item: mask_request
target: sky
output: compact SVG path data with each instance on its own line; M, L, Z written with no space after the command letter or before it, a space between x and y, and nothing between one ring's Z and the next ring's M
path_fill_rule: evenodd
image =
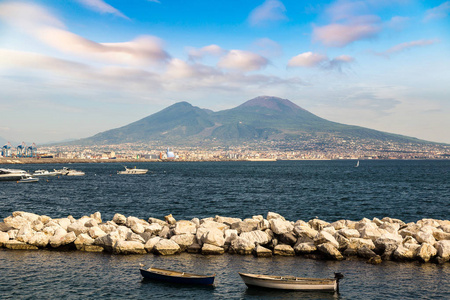
M264 95L284 98L321 117L332 121L410 136L434 142L450 143L450 1L391 0L343 1L264 0L224 1L196 0L64 0L0 1L0 136L8 140L40 144L51 142L88 137L100 132L123 126L157 112L177 102L186 101L195 106L216 111L235 107L255 97Z

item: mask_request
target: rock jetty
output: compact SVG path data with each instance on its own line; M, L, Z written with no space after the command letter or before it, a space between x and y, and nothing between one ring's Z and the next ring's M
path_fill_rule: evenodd
M160 255L173 255L181 252L200 253L207 255L220 255L224 253L265 257L274 255L285 256L302 256L318 259L341 260L351 257L358 257L366 260L370 263L377 264L385 260L432 262L442 264L450 261L450 220L424 219L410 223L388 217L372 220L365 218L359 221L341 220L331 223L318 219L312 219L307 222L300 220L293 222L276 213L269 212L265 218L260 215L245 219L218 216L203 219L177 220L171 215L165 216L164 220L151 217L147 220L115 214L112 220L103 223L100 212L76 219L71 216L63 218L54 218L27 212L17 211L0 222L0 247L16 250L56 249L61 250L77 250L91 252L109 252L115 254L141 254L152 253Z

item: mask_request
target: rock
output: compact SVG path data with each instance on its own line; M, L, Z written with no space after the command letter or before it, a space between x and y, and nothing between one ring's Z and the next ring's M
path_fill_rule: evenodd
M90 215L90 218L94 219L97 223L97 224L101 224L102 222L101 213L99 212L95 212L94 214Z
M141 235L131 232L130 232L127 234L126 241L132 241L141 242L139 243L145 244L146 241L141 237Z
M441 260L442 261L449 261L450 259L450 240L445 240L443 241L438 241L435 245L435 247L437 251L437 255Z
M47 246L49 242L49 236L42 232L37 232L28 240L28 244L33 245L40 248L43 248Z
M225 244L229 245L234 240L238 238L238 231L233 229L229 229L225 230Z
M190 246L195 243L196 243L196 239L195 235L191 234L184 234L180 235L174 235L169 239L175 242L179 245L181 253L183 251L184 251Z
M377 252L381 253L385 252L387 248L391 249L395 248L402 243L403 239L400 235L396 234L386 233L388 234L384 234L374 241L375 248Z
M146 242L144 246L145 250L149 253L153 252L154 246L161 240L163 240L159 237L154 237L152 238L151 238Z
M372 250L376 248L372 240L368 239L358 238L350 238L348 248L352 248L357 250L363 247L367 247L368 249Z
M212 220L206 220L204 219L199 228L205 228L209 229L216 228L222 231L226 231L225 230L230 228L229 226L223 223L219 223Z
M175 219L172 215L173 214L168 214L170 215L165 216L165 220L168 224L172 225L176 224L176 220Z
M197 230L197 226L193 222L185 220L182 220L177 222L174 229L174 233L175 235L188 234L195 234Z
M249 232L257 229L259 222L260 221L254 220L250 221L252 222L246 221L236 222L231 225L231 229L233 229L237 230L239 234L245 232Z
M314 242L317 246L318 245L326 243L332 243L335 248L339 248L339 244L333 236L329 233L324 231L320 231L314 238Z
M384 233L378 229L375 224L370 223L363 227L359 230L361 237L361 238L370 239L373 241L374 241L378 238Z
M260 221L259 222L257 225L257 230L259 230L263 231L267 229L270 229L270 222L265 219L264 219Z
M322 231L324 227L328 226L330 223L327 222L316 218L309 221L308 223L310 227L317 231Z
M224 250L222 247L218 247L218 246L206 243L202 245L201 252L204 255L219 255L224 254Z
M357 256L362 257L360 258L365 258L369 259L374 257L378 255L373 251L366 245L363 245L363 246L357 249Z
M169 226L165 225L167 226L162 227L162 228L158 234L158 236L164 239L169 239L170 237L170 230Z
M416 255L414 256L418 257L416 258L423 262L428 262L433 257L437 254L437 250L431 245L427 243L423 243L417 250Z
M435 230L437 231L433 232L433 236L437 241L446 240L450 240L450 233L446 232L445 232L441 229L439 230Z
M89 228L91 227L98 226L98 222L94 219L91 218L91 219L86 222L85 222L84 226Z
M115 244L117 240L123 240L125 239L119 235L121 234L117 231L114 231L103 236L99 237L94 240L94 245L100 246L104 248L105 250L112 251L112 248Z
M391 260L391 259L393 256L393 254L395 251L401 244L391 243L390 244L386 244L384 249L381 253L383 254L381 256L383 260Z
M252 243L255 244L255 243L263 245L268 244L270 241L268 234L260 230L255 230L250 232L245 232L240 235L240 237L246 239Z
M76 236L82 233L88 233L89 229L89 228L84 226L85 222L83 220L79 220L75 222L70 224L67 228L67 231L70 232L74 232Z
M75 245L77 249L83 251L85 250L85 246L94 244L94 239L92 238L87 234L80 234L74 242ZM103 248L102 249L103 251Z
M10 230L7 232L9 236L9 238L13 240L17 237L19 230L15 229L11 229L13 230Z
M293 231L294 227L289 221L285 221L282 219L278 218L276 219L272 219L268 222L270 222L270 229L276 234L280 234L287 233Z
M172 255L178 253L180 250L180 246L175 242L171 240L162 239L154 246L153 251L158 254L163 255Z
M36 220L39 220L40 218L40 216L36 214L32 213L25 212L21 211L16 211L12 213L13 218L14 217L21 217L27 220L28 220L29 223L31 223Z
M32 245L22 242L15 240L8 240L4 245L5 248L13 250L38 250L38 247L33 245Z
M229 252L243 255L248 255L252 253L252 250L256 247L253 243L246 239L241 237L238 237L238 238L232 241L231 244Z
M373 265L377 265L382 263L382 258L378 255L375 256L370 258L367 262L368 263Z
M209 244L221 247L224 246L225 242L225 240L224 235L222 231L216 228L212 228L204 234L202 235L201 240L202 244L206 243Z
M216 215L214 219L214 221L219 223L223 223L231 227L232 224L237 222L241 222L243 220L239 218L236 218L224 217Z
M314 238L318 233L319 232L313 229L308 225L299 225L301 226L296 225L294 228L294 232L296 233L298 237L307 237L311 239L315 239Z
M280 219L284 221L285 221L285 218L279 214L272 212L268 212L266 219L269 221L273 219Z
M143 254L147 253L144 247L144 244L140 242L136 241L129 241L117 240L114 246L113 247L113 253L118 254Z
M400 224L398 223L387 223L387 222L382 224L378 227L381 229L383 229L393 234L397 234L400 227Z
M27 223L23 225L19 230L16 237L16 240L27 243L30 238L34 235L34 232L31 227L30 223Z
M280 244L276 246L275 247L273 253L274 255L287 256L293 256L295 255L295 251L294 250L290 245Z
M403 246L404 245L399 245L395 251L394 251L392 256L393 258L394 259L398 261L410 261L414 259L415 255L414 251L410 250L410 249Z
M118 225L125 225L127 221L127 219L124 215L116 213L114 216L112 221Z
M6 232L0 232L0 246L1 248L4 244L5 243L8 241L9 241L9 234Z
M326 242L317 246L317 249L327 257L332 259L335 260L342 260L344 259L343 255L342 255L334 244L330 242Z
M150 225L149 223L143 220L131 216L127 218L126 225L129 228L135 233L140 234L144 232L146 227Z
M316 251L317 249L316 244L315 246L314 242L303 242L299 243L299 242L295 244L294 249L295 253L299 255L304 254L309 254Z
M284 233L279 235L278 238L279 242L283 244L290 245L292 246L296 244L297 240L297 238L293 233L289 232L288 233Z
M31 223L31 227L33 231L40 231L44 228L44 224L38 219L39 220L36 220Z
M0 232L6 232L12 229L14 229L14 228L3 222L0 222Z
M427 243L433 245L436 241L436 240L433 235L433 232L428 231L424 231L420 230L415 236L415 238L420 244L425 243Z
M90 227L88 233L91 238L95 239L102 236L106 235L107 233L104 232L100 227L96 226L92 227Z
M328 225L326 226L330 226L333 227L336 231L346 228L346 221L344 220L341 220L331 223Z
M349 247L350 243L349 239L348 239L342 235L338 233L337 232L334 236L334 237L339 244L339 245L338 249L341 250L339 251L347 249Z
M189 253L199 253L202 248L203 247L199 244L195 242L196 243L194 243L187 248L186 251Z
M271 250L264 247L260 245L259 245L254 248L253 253L256 257L270 257L272 256L272 252Z
M348 239L353 238L359 238L360 236L359 230L353 229L344 228L339 230L336 232Z
M55 236L51 237L49 241L50 246L54 248L55 248L67 245L75 241L77 237L76 238L75 232L72 231L65 234L55 234Z
M146 233L150 233L152 235L159 235L163 228L159 223L153 223L146 227L145 226L145 231ZM163 227L168 228L166 225Z
M152 224L156 224L155 223L160 225L162 227L166 226L167 224L166 222L159 219L150 217L148 220L148 223Z
M117 230L118 226L118 225L113 222L110 223L114 223L112 224L101 224L98 226L103 232L107 234ZM111 221L107 221L109 222Z

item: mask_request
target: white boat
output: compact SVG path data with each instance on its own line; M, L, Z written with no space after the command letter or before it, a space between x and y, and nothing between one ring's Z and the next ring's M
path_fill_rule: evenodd
M0 181L15 181L19 180L25 175L29 175L26 171L17 169L10 169L0 168Z
M121 174L146 174L148 171L148 169L137 169L136 167L134 168L127 168L125 165L125 170L123 171L119 171L116 173Z
M355 167L359 167L359 160L358 160L355 166Z
M239 274L244 282L248 287L259 287L273 289L305 291L327 291L332 292L339 291L339 280L343 278L342 273L335 273L335 278L306 278L290 276L259 275L243 273L239 273Z
M85 172L68 168L66 167L61 168L63 169L58 170L54 170L57 175L60 174L60 175L73 176L84 176L85 174Z
M38 182L39 180L39 179L28 174L24 175L23 175L21 179L16 182L20 183L27 183Z
M56 171L41 170L37 170L31 175L36 176L55 176L60 174L62 174Z

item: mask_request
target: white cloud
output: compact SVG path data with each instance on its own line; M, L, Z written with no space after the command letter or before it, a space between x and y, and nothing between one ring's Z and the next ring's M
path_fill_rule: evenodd
M262 38L255 41L252 48L256 50L254 51L265 57L277 57L282 55L282 49L281 45L274 41L268 38Z
M220 59L217 65L222 68L229 69L244 71L252 71L259 70L267 66L269 62L268 60L260 55L248 51L238 50L230 50L227 54Z
M298 55L290 59L288 63L288 67L315 67L327 61L328 61L328 57L326 55L314 53L312 52L306 52Z
M48 26L60 28L65 28L64 24L57 18L45 9L37 5L29 3L15 2L7 2L3 3L0 3L0 19L14 27L18 28L22 30L35 30L36 25L40 26Z
M92 10L100 13L111 14L127 19L129 18L126 16L121 12L119 10L108 4L102 0L75 0L84 6Z
M194 48L190 48L188 52L190 60L194 60L201 59L207 55L218 56L222 55L223 54L227 52L219 46L214 44L213 44L200 48L201 49Z
M438 6L433 8L426 11L424 19L425 21L429 21L435 19L439 19L446 18L450 13L450 1L447 1Z
M275 0L266 0L264 3L254 9L250 14L248 19L250 24L253 26L262 25L266 24L268 22L275 21L288 20L285 14L286 10L284 5L281 1Z
M378 55L388 57L393 54L401 52L412 48L430 45L434 44L440 41L436 40L417 40L415 41L407 42L396 45L390 48L383 52L375 53Z

